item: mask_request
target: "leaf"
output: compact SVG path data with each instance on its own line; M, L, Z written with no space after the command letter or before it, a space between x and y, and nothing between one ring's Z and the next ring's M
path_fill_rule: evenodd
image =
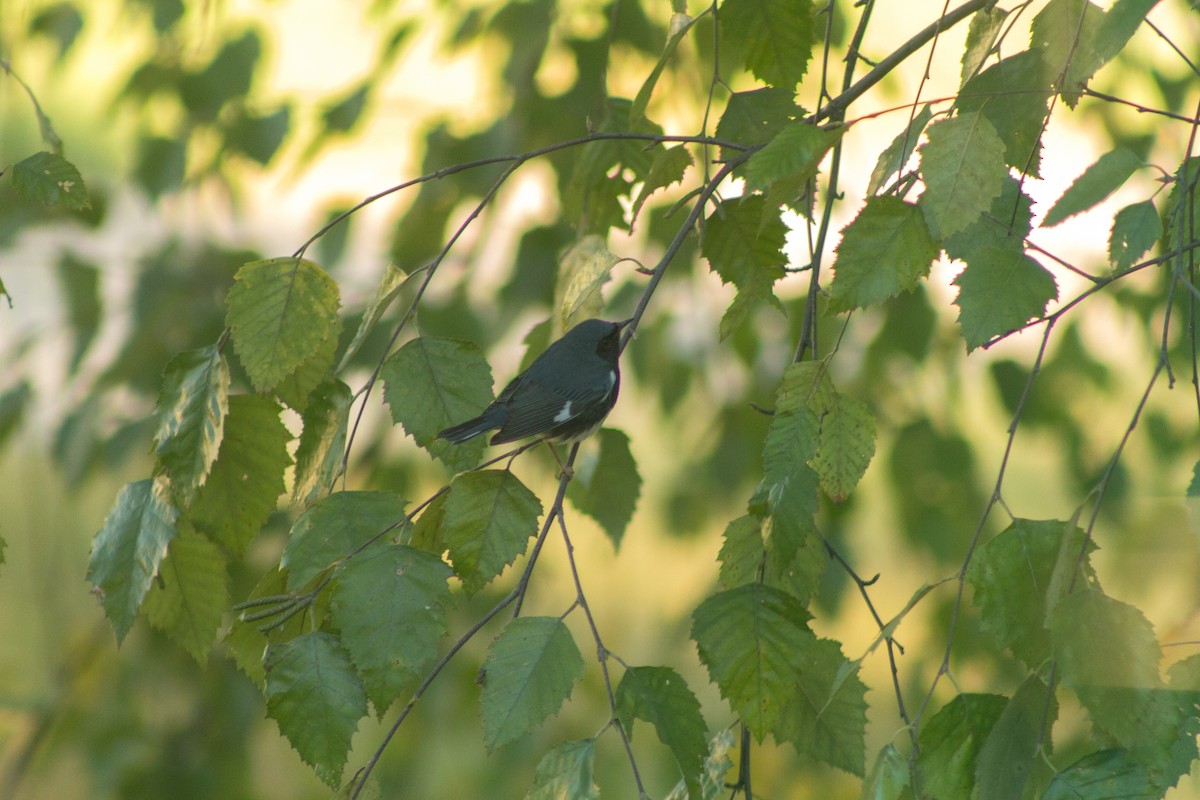
M781 308L772 290L774 283L783 276L786 259L781 250L785 243L786 229L778 215L765 216L765 198L761 195L749 195L722 202L708 218L702 246L703 255L725 283L733 283L738 289L737 297L721 323L722 338L726 337L745 317L749 310L765 301Z
M1052 227L1072 216L1083 212L1100 203L1115 191L1144 164L1142 159L1125 147L1119 147L1101 156L1076 179L1048 212L1042 223L1043 227Z
M545 754L539 762L535 772L533 784L526 796L526 800L599 800L599 790L594 777L595 743L593 739L561 742Z
M401 524L406 518L404 508L408 502L395 493L379 491L345 491L332 494L314 503L293 524L279 565L288 571L287 587L291 590L298 590L331 565L354 552L380 534Z
M146 479L125 485L93 542L87 577L99 594L100 602L113 625L119 644L131 628L138 611L162 560L166 557L169 543L176 536L178 512L170 503L165 485L161 481Z
M261 629L262 621L244 619L254 612L244 611L235 618L225 638L227 650L237 666L261 691L265 691L265 675L264 657L268 642L267 636ZM286 593L286 572L276 566L263 575L248 596L245 602L277 597ZM292 632L288 626L295 623L289 620L275 637L294 636L308 630L307 625L302 631ZM306 615L296 615L294 621Z
M855 219L843 228L834 263L834 279L830 287L830 310L834 312L846 311L878 303L916 287L920 280L928 275L938 250L919 208L894 197L871 197Z
M954 302L960 307L959 322L969 351L1020 327L1030 320L1042 317L1049 302L1058 297L1057 286L1052 275L1034 259L1018 251L990 247L979 252L953 282L960 290Z
M792 742L799 753L808 755L859 777L865 774L866 687L858 676L858 665L847 660L836 641L817 638L810 633L804 638L804 646L794 654L798 681L775 732L776 738Z
M599 441L598 455L581 458L575 468L575 476L568 486L568 497L577 508L597 521L613 543L614 548L618 548L628 525L632 518L640 495L642 482L629 446L629 437L618 429L602 428L595 437Z
M1014 253L1023 253L1025 245L1024 240L1032 230L1032 199L1021 190L1019 180L1006 175L1000 195L992 203L989 211L965 229L945 239L942 244L948 256L969 264L978 259L987 260L983 254L992 249Z
M1101 26L1104 13L1099 7L1087 0L1051 0L1034 18L1031 27L1031 48L1040 52L1046 70L1051 77L1064 101L1073 109L1078 102L1080 91L1106 59L1097 49L1097 31Z
M725 796L729 788L725 778L734 764L729 754L734 746L734 735L732 730L726 728L719 731L713 736L709 745L701 776L699 797L689 791L686 783L681 779L665 800L716 800Z
M92 206L83 180L77 168L61 156L43 150L20 161L11 167L13 186L17 193L26 199L48 206L58 206L71 210L83 210Z
M628 735L632 736L634 719L639 719L649 723L654 727L660 741L670 749L682 772L690 797L700 798L700 779L708 749L706 730L699 703L681 676L670 668L658 666L628 667L616 691L616 713Z
M322 350L328 340L337 338L340 327L338 315L339 301L337 285L321 267L307 259L284 257L248 262L239 269L227 300L228 309L227 320L237 354L257 390L269 393Z
M1001 191L1007 172L1004 160L1004 144L989 121L980 112L966 112L930 125L925 131L929 141L920 148L921 160L920 171L926 187L919 203L935 239L942 239L966 228L990 207L992 201Z
M906 127L880 154L870 177L867 190L868 197L876 195L890 177L903 169L915 149L921 134L929 122L932 116L931 106L927 103L910 121ZM977 11L976 18L981 13Z
M482 690L481 699L485 745L490 752L522 737L558 710L570 694L574 684L583 675L583 660L568 629L561 619L554 617L520 617L510 621L492 644L481 670Z
M229 368L215 345L201 349L183 352L174 357L166 367L156 409L157 429L155 436L156 473L166 475L172 495L180 506L187 508L205 481L215 459L223 436L225 419L228 409Z
M1164 253L1178 256L1192 239L1195 231L1200 227L1200 181L1200 156L1192 156L1185 159L1174 175L1164 212L1166 228L1163 244Z
M243 111L230 126L226 139L226 148L243 154L260 165L265 166L269 163L278 151L289 131L291 124L291 108L287 105L282 105L271 113L260 115Z
M373 296L364 311L361 321L336 370L339 374L346 368L397 296L411 277L423 273L420 269L408 274L394 262L389 262Z
M179 533L170 543L167 557L159 567L160 584L152 589L146 597L145 606L148 621L157 628L164 631L204 667L228 603L228 580L225 560L216 545L187 525L181 525Z
M828 151L840 140L845 128L824 129L809 123L797 121L788 124L760 150L751 157L742 172L748 193L767 189L777 182L786 180L790 184L802 184L816 175L820 163Z
M960 88L974 77L999 40L999 36L1009 13L1007 10L994 7L985 7L973 13L969 26L961 64Z
M716 138L722 141L737 143L747 147L768 142L793 121L804 116L804 110L795 104L793 92L782 88L767 87L754 90L732 93L715 131ZM727 160L739 154L738 150L722 148L721 158Z
M645 117L645 112L658 80L666 66L672 58L679 43L699 18L689 17L685 14L674 14L671 20L671 28L661 56L639 90L632 104L630 111L630 120L635 123Z
M439 431L480 414L492 399L492 378L490 368L480 351L472 344L461 341L423 336L408 342L388 358L380 372L384 382L384 397L390 408L393 421L403 425L406 431L418 444L453 470L466 470L477 463L486 445L486 438L478 437L459 446L436 438Z
M809 597L817 588L817 582L826 565L826 553L815 528L814 517L818 507L818 477L809 464L816 451L819 429L816 416L807 409L780 412L777 408L764 444L764 478L750 504L750 510L764 519L763 535L767 545L767 568L772 581L785 581L791 591L801 598Z
M924 792L931 797L970 797L974 786L978 753L1009 702L1007 697L993 694L964 693L953 698L922 726L919 739L920 751L917 763Z
M427 553L400 545L389 545L367 551L344 563L338 570L332 601L332 616L376 713L382 716L396 697L415 688L437 657L437 641L446 631L445 610L451 599L447 581L452 574L450 568L438 558Z
M85 261L70 253L66 253L59 259L57 272L66 306L66 316L75 335L70 364L71 373L75 372L99 329L103 313L99 289L99 269L95 264Z
M723 534L723 542L718 558L721 563L718 581L722 589L726 589L753 582L756 577L764 556L764 544L761 531L761 522L758 517L747 514L732 520L727 526Z
M784 716L800 682L798 656L815 638L806 626L810 616L798 600L782 591L756 582L711 595L694 611L691 635L710 676L740 719L759 741L785 725Z
M647 175L632 205L632 218L636 220L644 204L654 192L667 187L682 180L688 167L692 165L693 160L685 145L679 145L656 150Z
M537 522L542 510L537 498L516 476L505 470L487 470L461 474L455 478L442 507L442 535L456 573L469 594L473 594L500 574L502 570L524 552L529 540L537 532Z
M280 729L305 762L312 766L321 780L331 787L337 787L358 722L367 712L366 698L348 656L334 635L320 630L302 635L285 643L271 645L265 654L267 714L277 721Z
M1048 99L1052 93L1048 76L1038 52L1025 51L1003 59L966 82L955 104L960 112L979 112L992 125L1004 146L1004 162L1025 174L1040 176L1041 139L1048 111Z
M292 497L305 506L316 499L331 492L337 479L341 474L346 445L352 396L350 388L339 380L331 379L317 387L312 394L302 416L303 427L296 453L296 469Z
M869 407L859 399L838 393L834 395L833 405L821 419L819 443L811 464L821 482L821 486L834 502L843 502L860 480L875 453L875 419Z
M1163 796L1162 788L1154 785L1146 771L1125 749L1107 749L1088 754L1057 773L1042 795L1040 800L1078 800L1082 798L1119 798L1123 800L1156 800Z
M863 785L861 796L862 800L895 800L904 796L904 790L908 788L910 780L908 759L890 742L880 750L871 771Z
M1031 771L1040 759L1039 748L1049 732L1057 715L1057 705L1052 691L1035 675L1030 675L1000 712L976 757L975 784L978 800L1010 800L1021 797Z
M556 292L557 332L561 334L583 320L600 317L604 306L600 288L610 279L613 267L620 261L619 257L607 250L603 237L593 234L579 239L564 255L560 263Z
M722 29L723 40L731 43L739 50L746 67L764 83L792 92L805 75L817 33L811 0L775 0L771 3L760 0L725 0L720 5L718 19Z
M1163 233L1160 217L1152 201L1147 200L1124 207L1115 215L1109 240L1109 258L1115 269L1127 269L1140 259L1159 239Z
M271 398L254 395L233 395L228 402L229 409L220 448L207 480L188 511L188 519L195 527L236 555L243 555L276 506L285 489L284 472L291 462L287 449L292 437L280 418L281 406Z

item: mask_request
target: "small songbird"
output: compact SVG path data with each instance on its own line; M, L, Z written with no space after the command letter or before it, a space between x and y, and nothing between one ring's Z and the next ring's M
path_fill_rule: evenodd
M441 431L437 437L459 444L488 431L498 429L490 444L501 444L535 436L553 441L570 443L582 440L596 431L616 403L620 385L619 364L621 330L633 320L617 322L592 319L579 323L539 355L527 369L512 380L480 416Z

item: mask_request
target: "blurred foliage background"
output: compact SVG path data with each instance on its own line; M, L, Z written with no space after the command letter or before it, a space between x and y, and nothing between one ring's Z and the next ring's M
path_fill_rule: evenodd
M670 8L633 2L291 2L144 0L138 2L5 0L0 14L0 108L0 166L45 148L27 84L87 182L92 208L74 213L32 205L0 179L0 270L12 307L0 307L0 531L7 543L0 578L0 796L20 798L304 798L328 794L265 717L260 693L218 652L202 667L144 624L119 649L84 579L89 544L121 483L148 472L152 409L165 363L177 351L213 343L224 328L226 291L242 262L292 252L327 221L365 197L425 172L577 138L604 119L606 96L632 97L663 50ZM768 405L800 332L806 279L787 278L777 287L787 313L765 308L723 342L717 327L731 290L702 267L671 269L626 356L622 401L608 423L629 432L645 488L620 553L584 521L575 537L590 597L609 646L631 662L672 664L690 679L714 728L730 719L688 641L688 615L716 582L719 535L757 483L766 418L751 404ZM841 390L868 401L880 424L875 459L852 499L822 508L821 527L865 577L880 574L871 596L889 618L921 584L954 574L993 486L1010 421L1037 351L1035 333L965 357L945 264L928 284L868 313L820 317L822 349L837 341L834 375ZM1068 518L1100 478L1130 421L1158 353L1160 278L1147 272L1113 288L1058 331L1027 404L1006 477L1004 503L1017 516ZM421 331L488 344L498 381L515 374L527 333L551 312L559 256L579 232L563 220L581 151L564 149L531 164L509 182L455 248L420 308ZM1109 592L1143 609L1165 642L1200 640L1197 529L1183 500L1199 443L1188 375L1154 390L1104 497L1096 564ZM376 775L411 798L521 797L548 743L590 735L608 716L594 663L566 710L531 740L485 757L471 685L487 641L476 641L455 661L390 747ZM348 337L389 262L411 271L431 259L501 171L499 165L461 172L378 201L330 231L311 254L342 284ZM1028 191L1047 204L1100 152L1122 143L1149 159L1179 151L1188 132L1118 104L1089 103L1053 131L1056 158ZM352 488L388 487L422 498L448 477L373 404L350 459ZM1094 89L1150 95L1157 107L1191 115L1198 84L1188 66L1148 35L1094 81ZM668 130L698 133L714 52L702 29L663 75L651 115ZM756 753L756 793L769 798L857 796L859 781L766 744ZM932 592L901 627L903 688L919 699L941 662L952 591ZM859 656L877 631L845 575L831 567L818 600L817 628ZM961 691L1012 691L1021 671L986 643L968 613L957 632L954 675ZM844 223L861 201L875 154L908 122L906 111L862 120L846 137ZM610 236L610 250L653 264L679 224L669 202L648 208L636 229ZM871 706L869 753L899 734L886 660L877 652L864 665ZM1040 243L1075 264L1102 263L1106 231L1085 213ZM940 13L941 3L912 2L872 26L862 52L883 55ZM284 508L233 576L232 597L244 598L280 550L290 517ZM573 595L563 555L549 548L532 595L532 609L554 614ZM926 98L955 93L962 31L952 31L933 54ZM911 101L925 57L875 88L859 106L881 112ZM611 319L627 316L646 279L626 264L607 288ZM649 788L662 795L676 780L666 751L643 732ZM632 796L615 746L596 765L616 796ZM1137 177L1098 212L1153 193L1153 180ZM350 369L361 385L385 343L383 330ZM1196 42L1196 12L1179 3L1163 10ZM383 728L366 724L356 738L352 766L380 740ZM828 12L831 40L845 48L847 3ZM459 631L495 599L486 592L450 623ZM552 485L550 460L529 467L535 489ZM799 226L788 244L802 267L807 247ZM1062 710L1062 726L1083 725L1079 708ZM818 90L803 88L798 102L815 108ZM1177 796L1194 796L1200 785L1185 778ZM680 263L700 264L692 241Z

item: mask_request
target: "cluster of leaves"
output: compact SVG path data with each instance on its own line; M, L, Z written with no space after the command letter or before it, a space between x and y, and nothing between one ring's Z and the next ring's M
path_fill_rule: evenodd
M992 372L1016 420L1074 425L1030 399L1053 328L1089 299L1135 273L1162 266L1160 286L1141 303L1164 327L1155 378L1183 353L1175 293L1196 295L1189 257L1195 245L1197 158L1184 154L1165 200L1141 199L1114 215L1105 275L1049 261L1030 236L1095 207L1146 166L1145 146L1123 142L1085 171L1038 222L1024 182L1040 175L1044 132L1057 106L1082 106L1096 72L1121 54L1155 2L1119 0L1106 12L1086 0L1049 0L1033 18L1028 46L1004 56L1021 12L969 1L854 82L857 52L848 57L842 94L799 106L821 36L821 10L807 0L725 0L694 19L677 10L666 28L621 3L601 36L560 35L581 77L569 91L549 97L531 80L556 33L552 2L529 2L465 16L454 43L501 35L516 44L503 72L515 91L493 127L461 139L441 128L429 135L425 176L391 247L397 262L421 269L388 269L365 308L348 316L332 273L305 256L239 259L215 333L167 360L152 420L154 472L123 489L94 543L88 574L121 641L141 614L203 664L218 639L259 688L281 731L328 785L341 785L353 735L370 708L381 718L406 697L397 727L467 641L510 609L479 670L484 743L490 751L522 739L561 708L588 667L564 617L582 613L594 639L610 710L600 732L615 731L645 794L630 741L637 720L650 724L679 767L678 797L713 798L725 792L737 744L736 790L751 796L753 740L789 743L799 755L862 778L865 796L881 798L1162 796L1197 760L1200 658L1190 657L1161 672L1162 647L1142 612L1105 594L1092 564L1094 522L1018 519L985 543L982 536L1003 484L1003 467L990 502L978 497L965 440L919 417L898 432L889 459L907 529L955 546L959 565L944 660L914 715L898 671L895 629L935 588L926 584L886 622L835 545L829 504L851 500L876 451L878 409L816 349L823 316L887 305L879 352L924 357L932 333L923 284L942 255L964 265L955 280L960 335L970 352L1037 324L1045 331L1034 368L998 361ZM541 344L575 315L599 313L599 288L618 262L602 245L609 232L645 229L664 252L643 285L623 283L643 331L625 364L655 382L665 406L678 397L677 364L638 350L664 329L653 322L657 290L695 251L734 293L716 338L743 351L771 309L793 312L795 362L771 364L771 408L744 424L725 424L712 469L692 482L694 494L724 483L726 498L753 482L723 536L717 589L692 612L690 634L708 674L732 712L712 736L695 694L675 665L629 665L609 652L581 588L561 617L519 614L543 541L570 526L564 497L619 545L642 490L636 461L624 433L601 430L596 460L560 477L553 500L539 499L509 467L479 466L484 444L448 445L436 431L476 413L492 398L492 375L482 352L467 340L415 334L393 349L417 312L431 329L453 316L469 338L485 338L485 324L464 317L465 290L443 306L423 298L447 254L522 164L546 161L558 180L565 219L522 236L515 275L499 300L500 320L532 305L555 316L527 340ZM223 142L205 176L230 152L270 161L290 123L286 104L261 114L245 103L262 46L253 32L231 38L207 64L189 65L164 48L130 80L129 98L178 94L183 129L142 142L143 186L152 196L179 186L198 130ZM878 160L861 209L842 230L828 281L822 272L843 140L855 130L846 113L861 94L944 28L971 19L958 94L952 101L920 105ZM423 451L455 477L422 501L392 490L347 491L356 402L368 403L378 378L391 416ZM1013 691L939 695L969 593L980 628L1021 663ZM827 574L844 567L880 627L874 644L855 658L813 629ZM713 66L712 135L669 133L650 116L680 64ZM557 744L537 764L530 797L595 798L596 737ZM230 577L274 512L290 476L295 515L277 564L262 576L230 627ZM884 644L909 745L866 752L867 692L860 668ZM633 98L607 96L604 67L619 44L655 63ZM451 631L449 617L526 558L513 587L466 631ZM325 134L353 127L375 83L369 79L328 108ZM807 265L789 264L782 210L794 212L814 231ZM1067 741L1054 727L1066 693L1089 713L1090 733ZM809 280L806 300L793 310L775 289L798 272ZM1090 282L1078 297L1058 303L1060 266ZM1113 483L1124 438L1096 484L1103 500ZM375 370L358 392L343 380L361 363ZM406 39L403 27L383 50L382 70ZM298 438L280 421L286 407L301 419ZM963 519L981 519L963 556ZM498 158L498 143L518 140L526 150ZM585 137L569 126L588 116L598 123ZM394 303L414 286L407 309L391 320ZM1058 355L1085 373L1089 364L1063 348ZM33 182L26 195L45 200L49 184ZM165 33L179 21L169 13L153 18ZM860 13L856 42L870 19L870 3ZM357 797L365 772L343 787ZM451 233L464 204L475 210Z

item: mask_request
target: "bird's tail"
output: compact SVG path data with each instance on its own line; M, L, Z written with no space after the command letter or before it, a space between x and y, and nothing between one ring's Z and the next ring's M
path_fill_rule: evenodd
M500 427L503 423L504 414L502 409L496 408L488 408L482 415L446 429L438 433L437 437L456 444L464 442L486 432Z

